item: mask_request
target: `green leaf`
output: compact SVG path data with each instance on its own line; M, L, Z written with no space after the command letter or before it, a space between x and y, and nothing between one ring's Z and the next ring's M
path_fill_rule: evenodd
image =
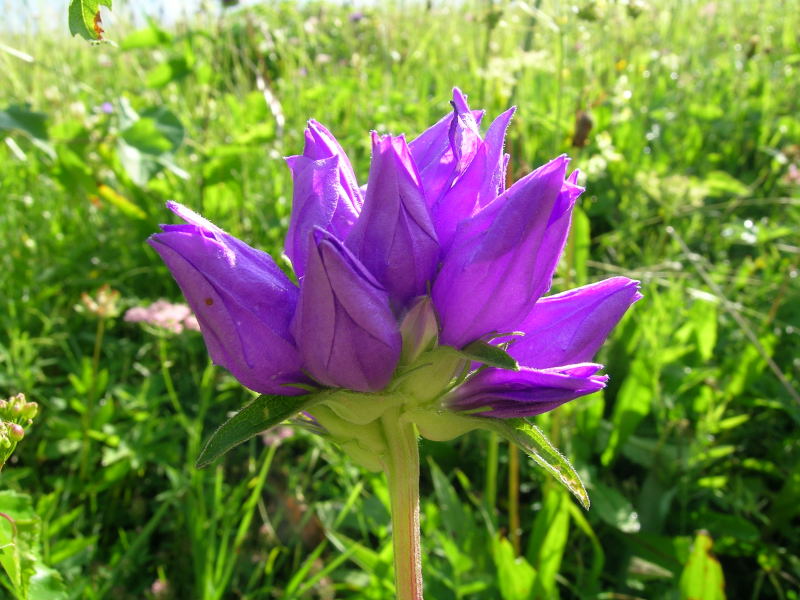
M183 142L185 131L180 119L168 109L161 107L150 107L138 115L130 108L126 112L126 119L129 124L122 130L118 144L118 156L128 176L139 186L143 186L164 167L170 168L175 172L180 170L171 163L171 158Z
M182 57L175 57L157 65L147 73L145 80L145 84L149 87L156 89L166 86L170 82L179 80L185 77L191 73L191 69L187 60Z
M428 463L432 477L435 495L440 512L440 518L449 538L463 543L464 537L469 531L469 517L466 513L456 491L440 467L431 458Z
M65 600L66 592L59 574L42 563L41 558L41 522L34 510L31 498L27 495L8 490L0 491L0 565L6 572L17 597L29 600Z
M655 393L655 375L657 371L653 368L651 357L645 354L640 354L632 362L629 373L622 384L617 397L612 418L612 431L606 446L601 456L601 461L604 466L611 464L620 448L624 445L640 423L650 413L652 399Z
M92 41L102 39L95 26L95 19L99 14L99 8L101 5L112 9L112 0L71 0L69 6L68 12L70 33L74 36L79 34L85 39Z
M519 367L518 362L502 348L480 340L468 344L462 349L457 351L462 355L468 359L482 363L486 365L511 370L518 371Z
M594 503L594 508L601 519L624 533L634 534L640 530L639 518L630 501L617 490L596 481L591 487Z
M129 145L143 153L153 155L159 155L170 151L172 147L172 143L160 130L155 120L150 118L142 118L121 132L122 139Z
M531 593L537 576L536 570L530 565L524 557L516 557L511 543L505 538L494 539L492 546L494 559L498 575L497 580L502 600L526 600L532 597Z
M692 322L698 352L703 360L709 360L713 357L717 339L718 314L717 305L713 303L702 299L697 299L692 305L689 311L689 316Z
M318 399L315 395L293 396L261 395L243 408L215 431L207 441L196 462L196 468L202 468L208 465L236 446L291 417L315 403Z
M147 215L145 211L141 209L138 205L126 197L120 194L110 187L101 183L98 187L98 194L101 198L117 208L124 214L129 217L137 219L146 219Z
M523 419L484 419L487 423L483 428L491 428L510 441L516 444L541 467L564 485L578 500L585 509L589 509L590 501L584 486L578 474L569 462L552 444L542 431L531 423Z
M538 511L526 552L527 557L538 573L535 583L533 597L540 598L558 598L556 577L557 578L567 542L569 531L570 514L568 509L569 501L568 496L559 488L551 488L546 492L542 508Z
M44 565L44 564L36 562L35 572L30 579L27 600L66 600L69 596L59 572Z
M689 559L683 571L680 581L680 600L725 600L724 579L721 566L711 552L713 545L713 540L706 532L700 531L695 538Z
M126 50L138 48L148 48L168 45L172 40L172 35L166 31L158 27L155 21L151 20L148 27L138 30L126 36L120 45L121 49Z
M4 110L0 110L0 130L17 130L21 131L34 139L43 140L47 140L48 136L46 124L47 114L32 111L29 104L13 104Z
M156 128L170 143L170 151L175 152L183 142L185 131L180 119L172 112L163 106L154 106L144 110L141 114L142 118L152 119Z

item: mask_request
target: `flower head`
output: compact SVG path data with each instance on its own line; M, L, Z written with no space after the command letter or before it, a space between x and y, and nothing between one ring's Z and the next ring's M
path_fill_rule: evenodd
M136 306L129 309L125 312L124 318L125 322L138 322L147 323L161 329L177 334L181 333L186 329L199 331L199 323L188 306L184 304L175 304L161 299L147 306Z
M326 410L307 409L329 431L331 415L363 424L380 416L385 407L492 418L532 416L604 387L607 377L592 359L606 337L631 304L640 298L638 282L619 277L547 297L568 233L573 206L582 192L565 156L557 157L505 189L508 155L504 153L504 140L514 109L504 112L481 134L482 111L471 111L463 94L455 89L450 112L410 143L402 136L372 134L372 163L365 186L360 188L349 159L330 131L314 120L308 122L303 153L287 159L294 183L293 209L285 245L298 284L289 279L268 255L245 244L181 205L168 205L186 224L166 226L149 241L167 263L196 315L213 361L225 367L245 385L263 394L317 396Z

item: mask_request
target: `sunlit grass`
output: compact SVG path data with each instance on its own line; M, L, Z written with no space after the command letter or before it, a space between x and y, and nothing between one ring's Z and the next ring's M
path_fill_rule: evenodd
M781 2L639 3L542 3L538 11L521 2L399 3L355 9L329 4L283 2L179 26L130 38L123 24L106 34L117 43L93 46L65 36L66 23L50 23L53 33L4 34L0 51L0 111L23 102L46 116L47 136L35 140L17 128L0 130L0 398L22 391L43 410L2 475L2 488L29 495L42 524L40 560L58 570L75 598L143 598L167 581L174 598L388 598L392 584L386 489L380 479L360 472L321 440L303 432L271 449L256 439L206 471L192 467L203 438L249 395L220 370L208 366L199 333L158 334L117 317L107 318L96 356L97 319L74 307L104 284L120 291L122 308L178 296L177 287L143 240L170 216L162 205L171 198L199 210L232 232L279 256L291 200L290 176L280 157L300 151L305 120L313 117L329 126L349 152L362 184L368 169L369 128L412 136L449 109L450 87L458 84L491 117L511 103L519 107L507 141L513 178L565 151L584 174L586 189L556 290L619 273L642 279L644 297L599 357L614 377L605 393L578 401L536 422L554 435L589 485L594 507L585 514L526 464L521 464L520 514L523 563L510 560L506 449L477 434L450 444L424 443L423 524L427 592L430 598L504 598L607 598L612 593L647 599L676 598L696 531L708 530L724 573L728 598L796 598L800 583L800 546L792 531L800 500L798 374L800 196L790 166L800 167L800 15ZM175 116L183 134L177 145L147 154L160 165L142 179L126 152L164 139L135 137L128 105L140 115ZM483 470L487 452L497 457L494 469Z

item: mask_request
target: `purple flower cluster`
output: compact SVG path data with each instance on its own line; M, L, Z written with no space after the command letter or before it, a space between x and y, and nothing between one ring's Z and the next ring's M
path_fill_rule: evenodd
M521 364L518 371L483 366L442 400L448 407L487 416L514 417L535 415L605 386L606 376L596 374L602 365L589 362L615 324L639 296L638 283L622 276L545 298L567 238L572 208L582 189L577 184L577 172L567 175L568 159L561 155L505 189L508 155L503 152L505 134L514 109L497 116L482 137L478 126L484 113L468 109L465 96L456 88L451 112L409 143L403 136L372 134L372 160L366 187L360 188L348 158L332 134L318 122L309 120L303 154L286 159L294 179L293 210L284 247L299 284L285 275L270 256L245 244L180 204L167 204L186 224L165 226L148 240L169 267L197 317L211 357L245 385L259 393L289 395L308 393L309 385L376 393L388 387L401 360L403 337L399 323L424 297L432 300L439 344L459 349L477 340L490 341L505 333L522 332L509 340L508 352Z

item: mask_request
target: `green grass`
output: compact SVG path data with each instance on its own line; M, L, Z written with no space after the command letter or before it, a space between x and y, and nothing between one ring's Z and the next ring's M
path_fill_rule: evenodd
M100 318L74 307L104 284L120 291L122 308L180 295L176 285L144 240L169 216L164 201L180 200L254 245L279 256L290 209L291 180L281 157L301 151L304 122L312 117L328 125L348 152L363 183L369 166L369 129L413 136L447 111L450 88L456 84L492 116L512 103L519 107L506 141L514 179L564 151L586 175L586 189L556 291L619 273L642 279L644 295L599 355L612 378L608 389L537 419L585 478L594 506L586 513L530 464L522 463L518 489L522 560L514 560L509 529L508 446L474 433L448 444L423 442L423 535L426 592L429 599L624 598L691 598L692 572L721 565L728 599L797 599L800 586L800 543L796 534L800 493L800 385L800 188L789 167L800 167L800 14L781 1L692 3L671 0L632 6L612 2L542 3L537 11L518 3L392 3L351 22L349 9L333 4L279 2L161 31L106 31L120 46L65 39L66 18L51 35L4 34L3 43L33 57L30 63L0 49L0 160L0 397L23 391L42 412L1 476L0 509L32 524L26 544L39 566L57 570L72 598L152 598L152 583L166 580L172 598L389 598L393 589L386 487L381 478L360 472L326 441L302 432L273 448L255 438L206 471L192 467L202 441L250 395L220 369L210 366L199 333L168 336L113 317ZM578 110L587 113L593 125L584 148L573 146ZM702 550L702 530L713 540L713 559ZM266 103L259 79L277 102Z

